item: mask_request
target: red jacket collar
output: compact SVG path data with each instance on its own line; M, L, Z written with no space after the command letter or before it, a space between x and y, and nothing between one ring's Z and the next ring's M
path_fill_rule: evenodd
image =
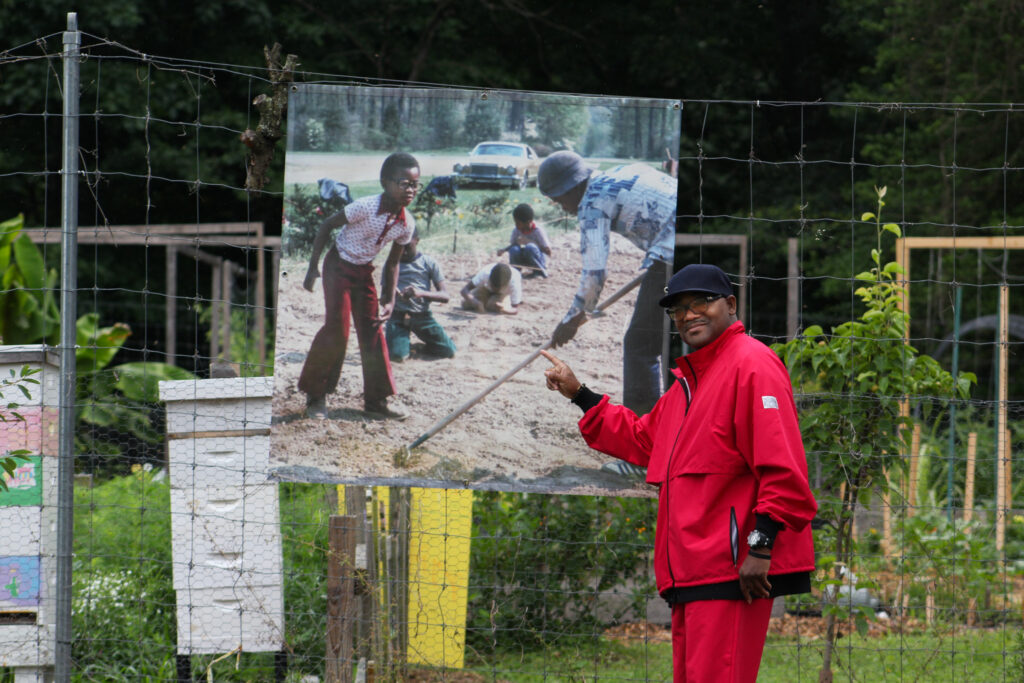
M737 336L745 334L745 328L742 322L738 320L727 328L714 340L706 346L676 359L678 370L673 370L679 377L683 371L692 367L695 372L700 373L705 368L712 363L729 341Z

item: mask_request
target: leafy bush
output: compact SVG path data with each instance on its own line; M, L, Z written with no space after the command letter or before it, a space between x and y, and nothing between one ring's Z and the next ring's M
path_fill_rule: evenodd
M641 615L647 598L654 594L650 555L657 504L655 500L483 492L474 496L474 525L466 642L477 650L534 648L568 640L593 638L594 633L621 617L628 608ZM631 603L602 618L603 592L630 583L634 585Z
M784 360L801 401L801 431L808 450L818 455L823 475L823 489L819 494L819 516L834 528L833 569L827 583L835 586L843 581L843 573L852 569L853 551L852 521L856 504L888 489L887 473L897 474L906 464L901 454L907 452L914 419L904 413L904 404L913 402L921 420L928 420L933 407L954 398L966 398L975 377L969 372L954 378L935 361L906 342L910 316L899 307L904 295L897 277L906 274L897 262L882 263L882 236L886 231L899 237L902 231L895 223L882 224L880 217L887 188L876 188L877 211L864 213L861 220L875 222L877 246L871 254L874 267L855 276L863 285L854 291L867 309L859 318L839 325L828 335L816 324L791 341L773 347ZM830 604L826 604L827 635L822 677L831 681L831 654L836 635L835 620L841 615L835 600L839 593L833 589ZM866 611L856 614L859 629L866 629Z

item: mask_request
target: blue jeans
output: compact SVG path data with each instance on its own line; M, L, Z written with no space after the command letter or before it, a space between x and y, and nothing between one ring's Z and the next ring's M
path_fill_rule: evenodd
M640 286L633 314L623 340L623 404L639 415L648 414L661 395L661 366L662 346L665 335L666 316L658 302L663 295L667 277L668 266L664 262L654 261L645 274Z
M456 347L443 328L434 318L430 310L419 313L411 313L395 312L386 324L386 336L389 354L392 359L406 359L410 353L410 333L415 333L417 337L426 344L426 352L431 355L443 358L451 358L455 356Z
M512 265L524 266L538 268L542 270L546 270L546 256L535 243L529 243L523 246L513 245L508 248L509 262Z

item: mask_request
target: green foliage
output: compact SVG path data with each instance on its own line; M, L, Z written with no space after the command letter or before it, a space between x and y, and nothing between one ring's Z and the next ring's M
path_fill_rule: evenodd
M853 552L852 521L856 504L886 489L888 472L896 473L905 465L901 454L907 451L913 420L901 410L906 401L913 402L924 420L928 420L933 404L967 396L974 376L965 372L955 379L933 359L920 354L905 340L910 316L899 307L903 295L897 277L905 274L897 262L882 263L882 236L886 231L900 237L900 226L880 223L886 188L876 188L877 211L863 213L861 221L875 221L877 246L870 252L874 267L855 276L863 284L854 291L866 308L860 319L844 322L826 336L820 326L813 326L789 342L773 346L788 367L797 393L802 394L801 429L807 449L817 455L823 474L818 513L835 531L833 547L824 554L829 555L825 583L836 589L826 591L827 642L824 669L830 671L832 648L836 638L835 623L842 613L837 604L844 571L852 569ZM867 612L854 615L859 629L866 630Z
M175 600L172 581L169 483L143 465L129 475L115 478L93 488L76 487L73 585L74 679L78 681L112 680L174 680L176 643ZM286 648L292 657L290 677L300 671L306 674L322 673L326 621L326 571L328 519L332 511L326 504L328 485L282 484L280 488L286 615ZM272 654L245 654L237 671L234 658L211 665L217 681L269 681L274 664ZM194 676L199 680L215 656L193 657Z
M266 334L262 339L257 335L256 320L252 307L231 306L229 330L230 359L232 364L237 366L238 376L245 377L265 376L272 373L275 332L272 320L267 324ZM212 306L197 304L195 308L197 312L197 318L207 329L205 336L208 341L216 334L221 334L221 330L213 330L211 325L212 319ZM265 363L260 363L260 344L264 351Z
M430 193L420 191L410 208L417 222L417 227L422 236L430 233L434 217L439 215L450 216L454 213L458 206L457 199L450 197L437 197Z
M652 546L656 508L655 500L485 492L474 497L474 536L471 560L467 639L471 646L482 651L534 648L591 639L594 630L622 617L622 613L599 615L603 592L635 581L632 606L637 612L654 589L648 553Z
M322 201L315 190L315 185L305 187L295 184L292 192L285 198L287 222L282 231L282 255L289 258L298 255L308 256L311 252L316 235L320 225L328 215L321 205Z
M160 444L163 438L154 421L162 409L158 404L158 386L160 381L194 379L194 374L166 363L148 362L129 363L110 367L111 362L131 334L130 328L122 323L100 328L98 313L88 313L76 322L76 354L78 427L76 433L76 449L81 453L93 455L121 455L124 436L148 444Z
M132 474L115 478L94 487L75 486L74 558L72 593L72 627L75 634L72 646L76 680L141 680L145 675L155 676L170 660L172 672L176 645L175 598L171 578L170 490L166 477L159 481L151 468L138 466Z
M38 247L22 232L24 216L20 214L14 218L0 223L0 305L0 344L16 345L43 342L55 344L59 335L59 312L53 292L57 279L57 273L54 269L47 270Z
M588 107L582 106L565 106L565 100L555 96L541 98L530 103L527 116L535 128L535 135L530 137L530 141L537 142L552 149L575 149L581 146L587 136L589 121Z
M856 276L862 284L855 292L867 309L859 319L840 324L827 335L817 324L806 329L800 337L773 347L789 368L797 393L801 395L801 427L808 450L826 455L823 482L826 506L821 515L837 524L843 515L842 507L835 507L834 494L845 484L852 501L873 490L888 469L900 469L913 420L900 414L903 401L911 400L927 419L934 403L954 398L966 398L975 376L965 372L955 379L932 358L920 354L905 339L910 317L899 308L902 293L896 277L904 273L896 262L881 263L881 241L883 232L901 233L897 224L882 224L876 213L864 213L862 221L875 220L877 228L877 246L872 251L873 268ZM885 187L876 190L880 215Z
M1000 560L991 539L986 532L988 525L977 520L965 524L959 520L950 521L942 509L925 501L914 516L901 518L897 531L902 541L903 550L898 559L898 569L910 584L911 604L921 605L925 604L925 594L930 592L937 605L949 606L938 612L938 618L954 623L965 623L968 598L975 598L979 604L984 604L986 597L1000 581Z
M463 135L465 145L474 145L482 141L496 139L500 134L502 126L498 107L487 101L476 101L470 104L465 117Z

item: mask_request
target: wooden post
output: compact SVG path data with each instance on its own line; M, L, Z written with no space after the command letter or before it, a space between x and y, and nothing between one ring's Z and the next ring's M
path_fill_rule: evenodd
M891 555L894 548L892 534L892 516L891 493L891 482L889 476L888 470L884 471L885 485L882 496L883 527L882 534L882 545L883 551L887 556Z
M909 468L909 477L907 497L908 505L907 516L913 516L917 500L918 477L921 430L921 425L915 423L913 428Z
M1006 445L1005 466L1004 476L1005 490L1004 497L1008 516L1013 508L1012 485L1012 433L1010 429L1005 430L1004 440Z
M176 302L177 294L176 290L177 272L177 249L172 246L167 246L165 267L166 279L165 326L165 362L170 365L175 365L176 345Z
M963 522L972 522L974 509L974 497L977 439L977 432L970 432L968 436L967 457L964 499Z
M352 639L356 601L354 595L355 573L354 568L357 525L357 518L347 515L331 515L329 525L329 549L327 583L326 669L325 674L325 683L351 683L353 678L352 657Z
M386 598L388 591L387 581L381 581L380 574L381 567L387 567L387 544L381 522L381 504L379 492L385 487L375 487L371 504L370 535L370 547L372 551L368 560L368 579L372 590L371 594L372 608L371 652L375 662L386 662L385 631L388 600ZM371 667L368 661L368 672Z
M391 595L391 618L392 638L391 642L392 662L392 671L399 680L405 680L406 666L405 658L408 639L408 567L409 509L410 490L406 487L397 487L392 489L391 503L393 524L392 535L394 543L389 582L392 586Z
M220 351L219 344L220 308L222 276L221 275L222 265L219 263L212 266L211 287L211 295L209 303L211 316L210 321L210 361L216 360L220 355Z
M223 299L222 308L223 310L221 322L222 348L222 356L224 360L231 361L231 345L230 341L231 323L231 307L233 272L233 262L225 260L221 269L222 283L221 291ZM214 335L217 331L214 327Z
M791 340L796 337L799 330L798 324L799 318L799 274L798 251L798 238L787 238L787 339Z
M256 278L257 286L255 301L256 305L257 339L259 351L260 374L267 374L266 361L266 277L264 224L260 222L256 224L257 230L257 274Z
M997 551L1004 551L1007 513L1006 483L1008 447L1006 439L1007 431L1008 383L1008 329L1009 323L1008 286L1004 284L999 287L999 318L998 341L999 376L997 382L998 391L997 416L996 500L996 534L995 543Z
M929 625L933 624L935 620L936 607L935 602L935 581L931 581L927 584L927 588L925 600L926 623Z
M362 486L345 486L344 491L345 514L353 517L357 520L356 545L356 580L355 591L357 604L355 612L357 616L354 635L354 651L356 659L370 656L369 647L372 624L372 599L369 578L370 555L367 551L368 543L366 505L366 489Z

